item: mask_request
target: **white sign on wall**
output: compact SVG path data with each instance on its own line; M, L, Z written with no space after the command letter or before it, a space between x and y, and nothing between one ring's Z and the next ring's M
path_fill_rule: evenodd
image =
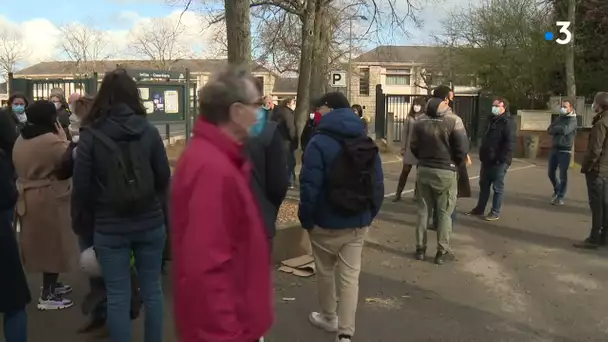
M332 71L330 75L330 83L331 87L342 87L342 88L347 86L346 76L346 72L344 71Z

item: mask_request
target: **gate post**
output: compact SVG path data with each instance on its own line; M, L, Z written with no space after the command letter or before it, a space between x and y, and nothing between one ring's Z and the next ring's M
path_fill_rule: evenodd
M395 115L392 113L388 113L386 116L387 129L386 132L386 138L387 152L393 152L393 147L395 143Z
M383 92L381 84L376 84L376 106L375 121L376 141L381 139L386 138L386 107L385 96Z

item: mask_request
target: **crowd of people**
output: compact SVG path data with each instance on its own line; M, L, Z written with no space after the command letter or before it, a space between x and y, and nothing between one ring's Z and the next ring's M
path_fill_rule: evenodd
M294 99L285 99L275 106L246 69L231 67L215 75L199 91L199 114L194 123L193 134L172 173L162 139L156 128L148 121L134 80L121 68L106 74L97 95L64 94L60 91L52 92L48 99L31 102L22 94L11 95L8 108L0 113L0 272L7 276L0 284L0 306L6 342L27 342L27 317L25 308L32 298L25 273L40 274L42 283L36 302L39 310L58 310L72 308L71 286L59 280L78 263L89 278L89 291L81 306L89 321L78 331L85 334L107 326L112 342L131 342L131 320L138 318L142 305L145 310L145 342L163 341L164 302L161 278L170 233L175 323L180 342L261 341L273 323L271 262L272 244L278 212L289 187L300 187L298 218L309 236L316 269L319 310L308 314L311 325L335 334L337 342L350 342L354 335L364 240L384 200L384 177L379 149L370 137L362 106L352 105L342 93L331 92L314 101L302 135L297 130ZM428 98L414 98L403 132L403 167L394 201L400 201L408 176L415 165L417 214L415 258L425 260L428 229L437 230L437 248L434 261L440 265L455 258L449 242L455 218L457 197L471 197L467 165L471 164L468 135L460 117L454 113L454 91L442 85ZM499 219L506 174L513 157L516 130L507 99L498 97L492 104L492 114L480 146L480 193L476 207L466 213L491 221ZM605 242L605 156L603 152L607 130L608 94L599 94L594 105L597 114L582 170L587 176L593 219L592 231L582 247L592 248ZM548 170L554 191L551 202L556 205L564 204L576 119L571 100L562 101L562 115L548 127L554 143ZM303 151L299 181L296 185L296 149ZM492 207L486 215L486 207L493 189Z

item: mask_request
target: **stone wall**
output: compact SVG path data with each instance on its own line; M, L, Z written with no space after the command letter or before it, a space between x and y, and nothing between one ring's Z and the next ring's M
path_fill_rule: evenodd
M360 87L358 74L358 69L353 72L354 74L351 80L351 90L352 88L351 97L351 104L360 104L364 109L364 114L372 121L374 121L376 108L376 85L381 83L382 67L378 66L369 66L370 72L369 95L360 95Z
M525 139L526 136L531 134L540 135L540 140L537 158L542 159L547 159L552 147L552 137L545 131L519 131L516 149L516 157L524 157ZM587 149L590 129L586 128L580 128L577 132L575 143L575 162L580 163Z

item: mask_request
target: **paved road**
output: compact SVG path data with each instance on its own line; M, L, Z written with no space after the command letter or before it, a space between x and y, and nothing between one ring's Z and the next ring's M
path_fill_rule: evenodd
M572 244L587 235L590 220L586 200L584 180L574 169L570 175L571 184L567 204L560 208L547 204L551 192L544 167L533 167L526 163L514 162L507 177L507 191L501 219L493 223L460 215L452 239L456 262L439 267L430 262L413 261L415 211L414 204L408 200L395 204L387 201L371 232L364 256L356 341L367 342L396 341L515 341L608 341L608 320L605 313L608 299L605 295L608 278L607 249L594 252L573 249ZM314 279L304 279L277 273L275 277L276 324L266 338L269 342L331 342L334 338L309 326L306 319L308 312L317 308ZM75 335L74 330L83 322L77 308L59 312L38 312L32 304L29 309L31 342L91 341L96 339ZM175 341L171 312L171 286L165 278L166 314L166 332L163 341ZM62 278L75 287L74 300L82 300L87 285L81 275L74 273ZM384 164L387 177L387 196L391 197L401 164L396 162ZM474 205L474 199L460 199L458 211L464 212ZM142 319L134 322L135 332L134 341L141 341ZM37 289L40 284L40 276L29 277L31 289ZM433 253L434 235L429 236L429 254ZM473 164L470 175L475 178L477 166ZM476 196L478 183L473 179L472 184Z
M185 135L185 124L171 124L169 127L170 137L173 137L181 135ZM155 125L159 131L163 139L167 139L166 129L166 125Z

